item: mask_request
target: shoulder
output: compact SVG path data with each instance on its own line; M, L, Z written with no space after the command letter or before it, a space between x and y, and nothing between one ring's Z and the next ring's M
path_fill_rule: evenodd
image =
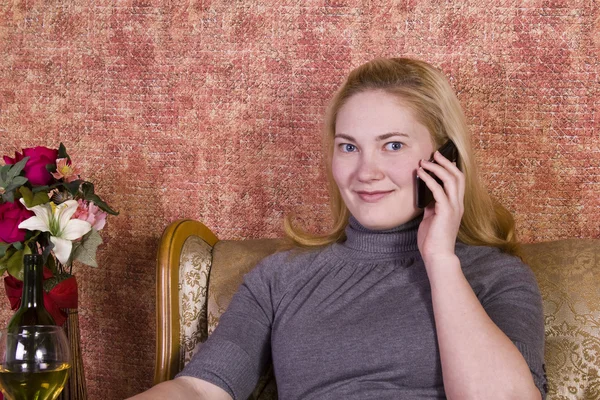
M502 270L526 271L531 271L529 267L518 257L507 253L496 247L488 246L475 246L458 243L456 247L456 253L460 260L464 272L478 272Z
M262 259L257 265L256 270L263 272L261 273L273 274L292 273L297 270L299 266L305 266L308 264L312 264L326 248L308 249L293 248L289 250L281 251L272 254Z
M326 253L329 247L315 249L300 249L296 248L289 250L277 252L266 257L259 262L256 267L247 274L244 279L246 283L259 281L277 290L283 290L293 282L310 273L320 266L326 263L320 260L323 253Z
M531 268L518 257L504 252L499 248L488 246L472 246L458 243L456 253L460 260L463 272L477 295L481 301L492 298L499 294L529 293L535 296L539 296L539 290L535 276Z

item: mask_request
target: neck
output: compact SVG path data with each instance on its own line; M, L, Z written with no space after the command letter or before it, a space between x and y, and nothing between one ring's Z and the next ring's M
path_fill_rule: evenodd
M346 241L340 244L339 246L350 252L355 252L357 256L366 257L382 256L383 255L388 256L392 255L418 251L417 240L417 234L419 225L422 219L420 216L406 223L394 228L386 230L374 230L366 228L359 223L355 218L351 216L346 231Z

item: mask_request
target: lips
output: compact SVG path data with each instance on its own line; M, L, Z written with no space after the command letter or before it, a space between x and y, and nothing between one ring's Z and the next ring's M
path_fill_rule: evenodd
M362 201L370 203L374 203L380 200L393 192L391 191L356 191L356 193Z

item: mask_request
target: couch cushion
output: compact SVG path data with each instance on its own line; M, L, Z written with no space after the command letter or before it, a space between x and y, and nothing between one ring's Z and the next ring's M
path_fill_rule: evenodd
M216 243L213 252L213 267L210 271L208 301L208 333L210 334L216 327L221 314L226 310L234 294L242 282L244 275L257 265L258 261L284 247L287 242L282 239L256 239L254 240L223 240Z
M545 357L548 380L548 400L571 399L600 399L600 240L578 239L570 239L558 241L523 245L524 258L536 275L543 298L545 319L546 346Z

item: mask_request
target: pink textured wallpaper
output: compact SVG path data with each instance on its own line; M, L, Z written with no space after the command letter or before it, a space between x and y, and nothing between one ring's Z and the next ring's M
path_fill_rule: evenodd
M327 218L327 196L321 172L320 127L322 114L328 98L350 68L376 56L415 56L441 67L449 76L467 113L484 179L492 192L515 213L522 240L530 242L572 237L600 238L600 5L593 0L402 1L317 0L221 1L0 0L0 155L38 144L56 148L62 140L85 177L97 184L97 192L122 215L110 218L102 234L105 242L99 249L99 268L78 267L82 342L90 399L121 399L149 387L152 383L155 339L155 259L159 234L173 219L198 218L224 239L281 235L281 216L295 209L313 228ZM0 301L2 324L10 317L8 301Z

